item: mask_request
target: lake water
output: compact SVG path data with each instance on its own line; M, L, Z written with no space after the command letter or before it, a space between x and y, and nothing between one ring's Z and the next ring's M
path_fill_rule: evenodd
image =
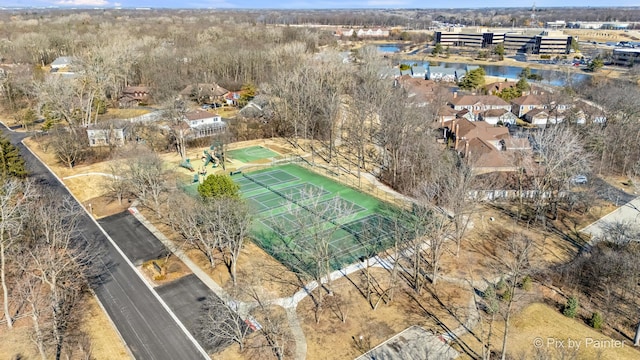
M379 51L385 53L395 53L400 51L400 46L395 44L385 44L383 45L377 45L378 52Z
M532 74L540 74L543 78L542 83L557 86L564 86L570 83L578 83L588 78L590 75L573 71L567 65L567 71L553 70L530 69ZM524 67L493 65L479 65L484 69L487 76L492 76L510 80L517 80L520 73ZM471 64L457 63L433 62L432 64L436 66L443 66L447 68L459 69L463 70L466 66ZM428 67L429 62L405 62L411 65L416 64Z

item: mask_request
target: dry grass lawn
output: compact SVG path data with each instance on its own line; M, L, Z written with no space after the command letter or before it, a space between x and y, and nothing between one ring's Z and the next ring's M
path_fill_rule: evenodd
M508 352L518 358L532 359L538 350L550 355L552 359L573 358L584 360L613 360L636 359L640 358L640 351L634 348L629 340L625 340L621 343L614 344L610 342L611 338L604 335L581 322L564 316L552 307L539 303L533 303L517 314L513 320L508 341ZM463 336L461 340L475 351L480 354L481 345L472 335L468 334ZM493 341L497 349L502 346L503 325L499 321L496 325L496 337ZM580 349L569 348L569 339L580 344ZM562 349L557 341L564 341L565 350ZM466 354L462 358L470 358ZM537 345L540 349L536 350Z
M91 343L92 358L96 360L103 360L126 359L131 358L115 329L93 295L86 295L84 303L84 319L81 326L83 331L87 333ZM21 359L37 359L40 357L35 346L31 340L31 320L28 318L23 318L15 323L15 329L9 332L4 324L0 327L0 359L16 359L19 354Z
M360 291L363 287L362 273L353 273L347 278L340 279L332 283L335 296L325 296L325 305L321 313L320 323L316 324L313 307L313 300L308 296L298 306L297 312L307 340L308 352L307 360L333 360L354 358L363 353L356 348L354 338L363 337L366 348L371 348L385 341L392 336L412 325L418 325L442 334L447 329L454 329L467 319L469 302L471 298L470 291L445 282L439 283L436 296L430 286L418 296L404 285L402 280L398 280L398 287L394 300L388 305L382 301L374 311ZM388 287L390 272L374 267L372 274L384 288ZM347 310L346 322L342 322L338 315L340 304Z
M136 117L152 112L148 109L138 108L125 108L121 109L117 108L108 108L105 114L98 115L98 122L103 121L115 119L127 119Z

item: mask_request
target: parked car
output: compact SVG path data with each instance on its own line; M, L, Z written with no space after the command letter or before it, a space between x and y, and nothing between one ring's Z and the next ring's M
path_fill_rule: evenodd
M571 183L574 184L578 184L583 185L581 184L586 184L588 181L587 177L584 175L577 175L571 178Z
M214 107L210 104L203 104L202 106L201 104L201 109L205 109L204 110L208 109L212 109Z

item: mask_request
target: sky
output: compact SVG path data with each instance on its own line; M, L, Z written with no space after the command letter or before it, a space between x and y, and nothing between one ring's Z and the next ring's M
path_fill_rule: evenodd
M134 8L141 7L164 8L257 8L280 9L296 9L365 8L477 8L491 7L530 7L534 4L534 0L468 0L446 1L392 0L367 0L363 1L351 0L301 0L285 1L251 0L33 0L29 1L23 0L0 0L0 7L28 6L39 7L98 7L110 8L115 7ZM546 7L569 6L586 7L631 6L640 6L640 0L536 0L535 7Z

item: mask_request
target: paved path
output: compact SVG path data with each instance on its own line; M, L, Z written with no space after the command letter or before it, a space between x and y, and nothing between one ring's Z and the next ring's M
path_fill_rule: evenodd
M137 359L163 360L186 359L208 359L207 355L181 324L167 306L145 281L102 228L86 212L82 215L80 231L86 240L102 244L106 251L99 264L104 269L99 281L94 287L94 291L100 303L115 326L119 334L124 340L131 354ZM32 153L21 142L28 134L9 131L2 129L13 144L17 146L26 162L26 166L31 178L37 183L47 187L61 196L72 196L55 175Z

